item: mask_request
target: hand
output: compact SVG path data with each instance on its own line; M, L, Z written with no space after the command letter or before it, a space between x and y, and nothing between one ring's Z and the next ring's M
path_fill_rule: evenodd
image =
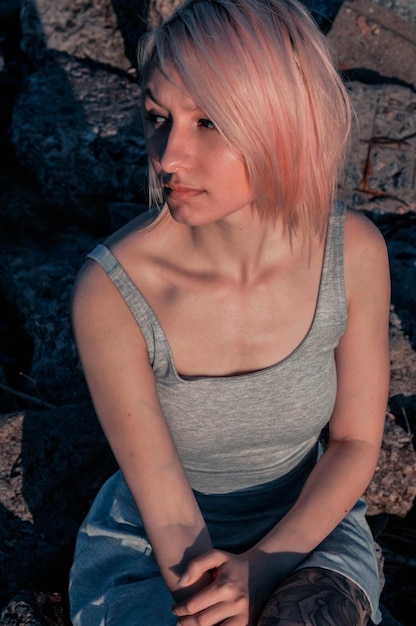
M173 612L178 618L178 625L183 626L214 626L218 624L230 626L248 626L253 622L254 614L258 614L263 607L259 606L255 607L254 599L257 595L251 587L250 574L250 560L244 555L236 555L217 550L211 550L190 561L184 573L179 581L179 585L184 588L192 585L205 574L210 573L213 581L203 589L193 594L186 600L175 605Z

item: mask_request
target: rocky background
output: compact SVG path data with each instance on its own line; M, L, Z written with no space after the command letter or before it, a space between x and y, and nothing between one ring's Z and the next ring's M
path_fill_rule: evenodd
M69 314L71 286L87 252L109 233L145 208L146 160L140 118L135 52L139 35L169 13L174 0L33 0L0 0L0 421L0 624L69 624L64 598L76 531L97 489L116 466L94 415L80 369L70 327ZM375 477L367 492L369 520L384 559L383 624L414 625L416 580L416 459L413 440L416 423L416 3L406 0L309 0L305 2L331 40L358 114L347 178L340 195L352 206L366 213L378 225L388 244L392 275L391 342L392 380L383 447Z

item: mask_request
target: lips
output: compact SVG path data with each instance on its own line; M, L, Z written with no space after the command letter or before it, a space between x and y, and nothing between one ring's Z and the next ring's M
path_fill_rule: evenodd
M182 200L190 199L194 197L198 196L203 193L202 189L197 188L179 183L172 183L170 182L164 185L164 193L167 201Z
M197 193L201 192L201 190L193 187L180 184L169 183L164 185L165 190L169 192L188 193Z

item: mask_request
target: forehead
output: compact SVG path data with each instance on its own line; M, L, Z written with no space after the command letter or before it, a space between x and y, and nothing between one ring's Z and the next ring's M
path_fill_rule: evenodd
M190 94L177 72L171 68L167 76L161 69L154 69L144 87L144 97L152 101L160 106L165 106L175 104L180 104L181 108L187 111L191 112L200 110L200 108Z

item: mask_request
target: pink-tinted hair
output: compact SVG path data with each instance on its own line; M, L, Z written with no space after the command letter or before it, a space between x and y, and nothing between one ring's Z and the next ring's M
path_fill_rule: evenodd
M159 69L171 80L172 69L178 75L192 98L233 148L240 153L245 161L256 200L256 206L261 215L273 221L280 219L290 235L298 231L307 238L324 235L329 213L336 194L339 177L344 165L351 123L351 115L348 96L331 58L326 40L304 8L295 0L189 0L158 28L148 35L141 50L142 81L145 85L154 69ZM154 175L150 172L151 197L161 200L161 193Z

